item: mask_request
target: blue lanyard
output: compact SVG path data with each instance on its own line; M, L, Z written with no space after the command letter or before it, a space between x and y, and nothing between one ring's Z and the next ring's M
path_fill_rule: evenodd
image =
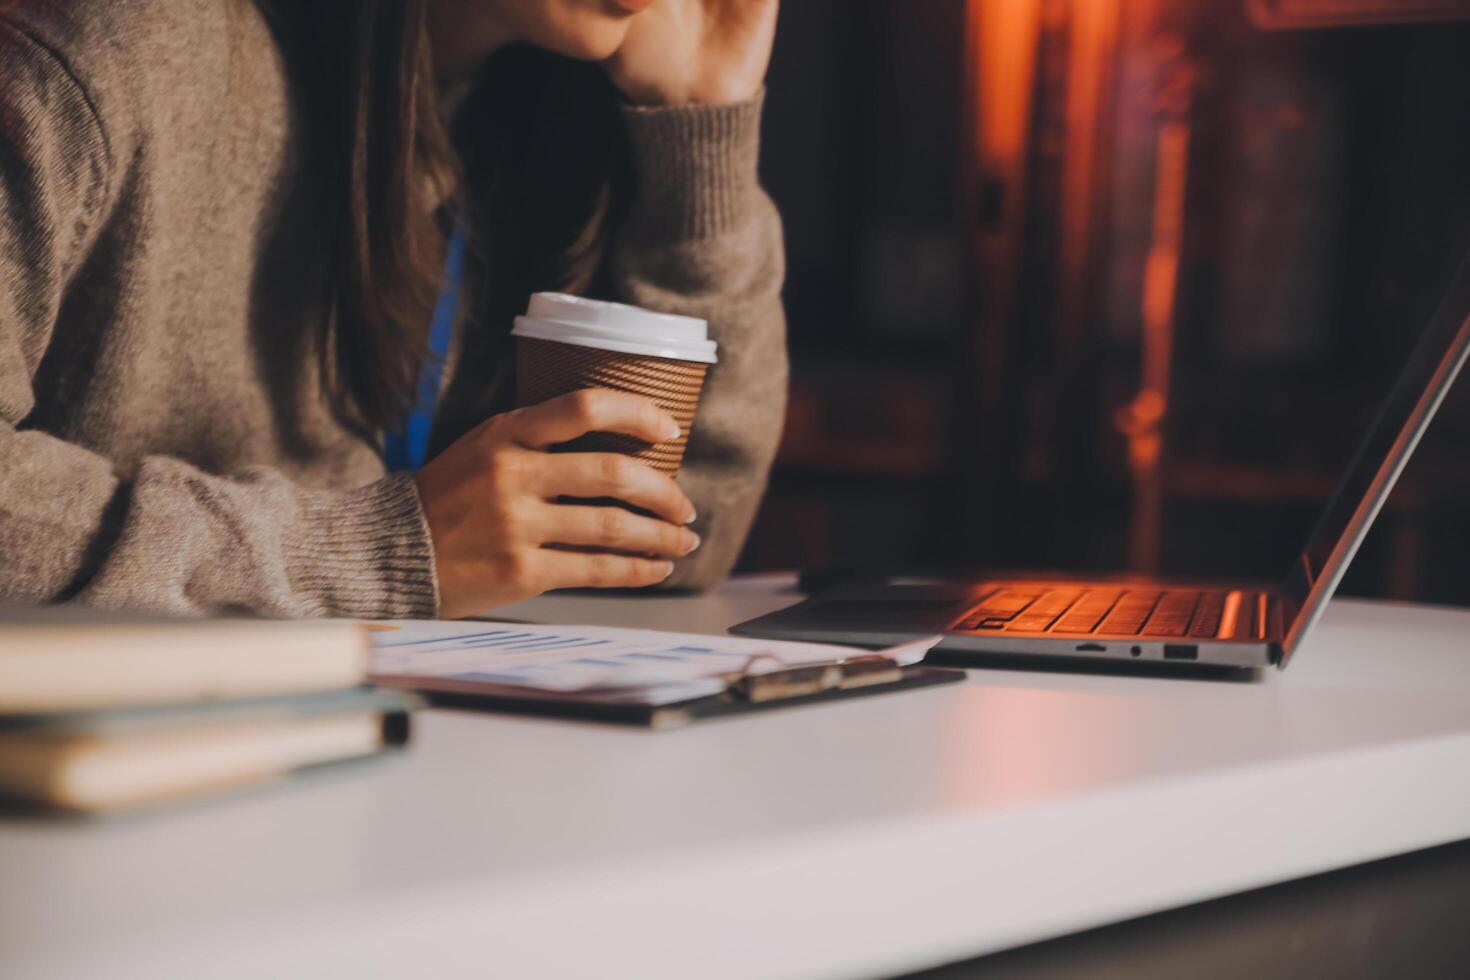
M457 231L450 240L446 263L444 281L436 306L429 336L429 354L422 367L417 386L416 401L400 431L388 433L385 438L384 457L386 467L390 472L419 469L425 461L429 438L440 392L444 363L447 356L462 287L465 253L465 238Z

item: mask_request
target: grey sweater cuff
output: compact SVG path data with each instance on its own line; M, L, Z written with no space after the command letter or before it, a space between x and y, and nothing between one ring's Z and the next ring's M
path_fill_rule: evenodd
M652 243L705 239L721 234L748 218L751 202L759 193L757 166L763 93L748 102L719 106L625 107L624 112L635 174L635 193L629 226L638 239Z
M316 597L333 615L351 618L434 618L438 608L438 590L432 544L415 483L409 474L395 473L367 486L342 493L307 494L297 519L288 530L284 543L288 574L298 595Z

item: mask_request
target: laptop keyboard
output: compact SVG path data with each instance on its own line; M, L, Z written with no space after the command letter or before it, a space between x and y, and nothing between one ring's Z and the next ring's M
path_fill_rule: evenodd
M1099 633L1165 638L1212 638L1219 634L1228 593L1180 590L1076 589L1041 589L1003 588L985 598L967 613L955 630L983 632L1041 632L1075 635Z

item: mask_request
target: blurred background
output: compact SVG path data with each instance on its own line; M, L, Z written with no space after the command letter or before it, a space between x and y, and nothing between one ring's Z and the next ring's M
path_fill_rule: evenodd
M786 435L768 499L743 558L742 568L1060 567L1277 577L1289 566L1470 239L1470 0L796 0L785 5L769 87L763 177L786 218L793 387ZM1470 381L1459 382L1344 584L1351 594L1470 604Z

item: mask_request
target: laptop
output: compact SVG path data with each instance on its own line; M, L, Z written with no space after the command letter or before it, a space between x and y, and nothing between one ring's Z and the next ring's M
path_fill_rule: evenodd
M1279 584L1202 583L1135 577L1105 579L1054 575L951 581L919 581L835 587L788 609L735 626L731 632L756 637L884 646L942 633L941 651L1067 660L1153 662L1219 668L1285 667L1321 614L1470 351L1470 258L1468 254L1300 555Z

